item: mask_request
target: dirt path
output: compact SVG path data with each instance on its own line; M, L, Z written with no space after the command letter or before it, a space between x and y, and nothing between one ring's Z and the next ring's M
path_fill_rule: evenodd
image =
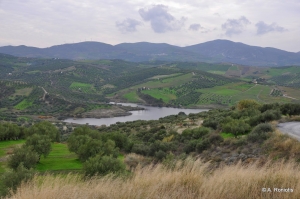
M45 102L45 97L48 93L43 87L39 87L42 88L44 92L43 99Z
M284 123L279 123L277 126L278 129L283 133L290 135L290 136L295 138L300 141L300 122L288 122Z

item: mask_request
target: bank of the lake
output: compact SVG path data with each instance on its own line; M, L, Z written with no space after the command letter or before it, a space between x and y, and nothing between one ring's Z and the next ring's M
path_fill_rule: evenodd
M160 118L165 117L171 115L175 115L179 113L179 112L183 112L186 114L203 112L204 111L208 111L208 109L184 109L180 108L162 107L157 107L147 106L130 103L118 103L118 105L123 106L127 106L144 108L145 110L128 111L132 114L131 115L119 117L103 118L98 119L96 118L69 118L65 120L64 121L64 122L80 124L84 124L95 125L99 126L104 125L108 126L112 124L114 124L118 122L123 122L141 120L157 120Z

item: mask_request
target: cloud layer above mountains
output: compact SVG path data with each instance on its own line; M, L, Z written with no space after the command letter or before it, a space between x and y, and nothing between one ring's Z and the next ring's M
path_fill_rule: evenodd
M300 15L300 2L296 0L285 1L277 0L254 1L250 0L229 0L225 2L221 0L210 1L204 0L195 1L191 0L182 1L176 0L165 0L151 1L134 0L126 1L112 0L108 1L100 0L73 1L67 0L54 1L42 0L38 1L32 0L0 0L0 45L25 45L43 47L65 43L72 43L92 40L112 44L116 44L124 42L134 42L145 41L159 43L168 43L181 46L190 45L216 39L227 39L252 45L275 47L290 51L299 51L300 36L300 25L299 21Z

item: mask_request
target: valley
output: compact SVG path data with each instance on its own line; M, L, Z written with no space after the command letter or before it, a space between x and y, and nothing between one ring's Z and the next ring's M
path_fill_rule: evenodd
M90 180L92 176L115 175L117 180L123 178L129 180L131 175L136 175L141 164L141 172L151 173L150 167L164 168L161 172L169 173L175 164L194 165L199 159L209 166L205 167L212 173L218 173L223 166L230 169L241 164L244 169L249 165L262 164L268 169L268 162L280 159L295 161L300 159L299 150L300 146L298 141L280 132L278 126L287 122L298 122L300 113L299 66L269 67L246 66L229 63L177 62L156 61L144 62L131 62L120 60L78 60L18 57L0 54L0 172L2 181L0 185L0 195L6 195L9 187L16 189L20 179L36 180L33 175L65 176L67 174L72 178L79 176L78 182L88 182L81 179ZM10 185L11 179L16 179L16 185ZM135 107L125 103L136 103ZM255 168L258 173L261 168ZM122 107L117 103L123 103Z

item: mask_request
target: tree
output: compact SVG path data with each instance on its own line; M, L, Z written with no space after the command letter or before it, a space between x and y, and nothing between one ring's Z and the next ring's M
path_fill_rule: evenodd
M75 134L70 134L72 135L68 138L67 143L68 147L70 152L74 152L74 153L78 154L78 151L80 147L81 146L87 143L91 138L87 135L80 135L76 136Z
M39 159L39 155L34 151L33 150L31 146L29 147L25 145L23 145L23 146L14 150L13 155L10 156L8 160L8 166L13 169L16 170L22 163L24 167L28 169L32 168L36 168L35 167Z
M26 169L23 165L22 162L16 169L15 171L10 171L3 174L2 175L0 179L0 197L3 196L7 196L10 190L15 191L19 185L23 182L27 182L28 180L32 179L34 175L34 171L32 169L30 170Z
M57 128L54 125L47 121L43 121L36 124L35 124L28 129L27 128L26 135L28 137L34 134L45 135L47 135L53 142L55 141L59 141L59 132Z
M249 108L253 108L255 109L259 108L260 104L256 101L251 99L245 99L240 101L239 101L237 105L237 107L240 111L241 110Z
M120 173L121 173L125 171L125 165L123 162L116 158L114 158L111 156L103 156L97 155L97 156L89 158L84 164L83 167L83 169L85 176L90 177L96 175L105 175L111 173L115 173L113 174Z
M89 141L84 144L79 146L79 148L77 152L79 159L83 162L84 162L91 157L92 157L98 154L102 155L104 154L103 149L103 144L101 140L90 139Z
M223 122L222 129L225 132L234 134L235 138L236 137L241 134L244 134L250 130L250 125L246 123L242 120L237 120L233 119L228 122L224 123Z
M47 157L49 154L51 150L51 141L49 137L45 135L32 134L34 135L27 137L25 145L28 146L32 146L32 149L39 155L39 159L42 154L45 157Z

